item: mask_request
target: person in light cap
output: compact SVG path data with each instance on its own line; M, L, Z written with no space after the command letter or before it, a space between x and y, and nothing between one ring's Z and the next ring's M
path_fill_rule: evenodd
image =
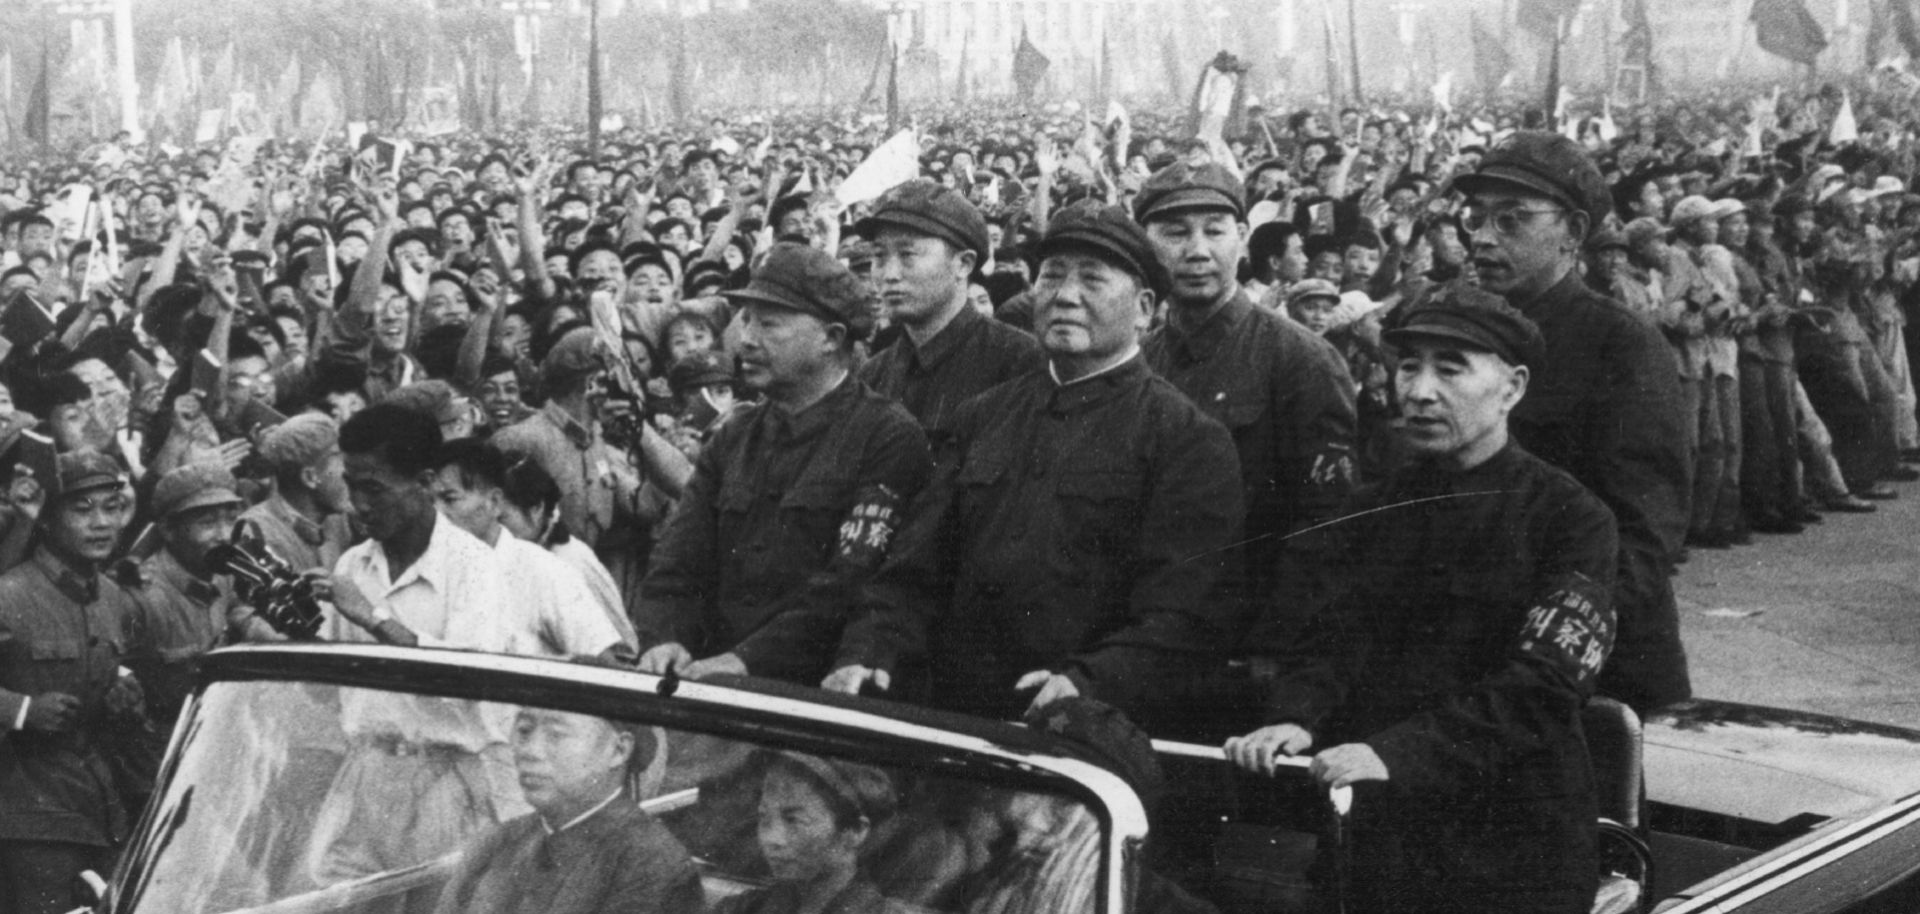
M108 871L143 798L123 795L109 772L107 756L146 728L137 678L117 674L123 663L154 653L141 637L139 604L102 568L115 550L129 514L127 473L108 456L90 450L58 454L53 483L38 517L38 542L32 557L0 577L0 695L0 823L0 909L21 914L58 914L71 908L71 881L82 870ZM151 778L152 770L132 774Z
M740 378L763 399L736 409L700 453L691 479L661 537L644 583L635 624L645 650L638 665L643 671L700 676L747 673L815 685L828 675L853 596L887 556L907 506L925 484L932 465L926 437L908 412L852 375L855 345L871 331L872 318L861 283L834 256L804 243L775 243L744 289L725 293L741 310Z
M1682 398L1675 356L1657 329L1589 288L1576 270L1582 247L1612 206L1607 187L1592 159L1573 140L1551 132L1519 131L1493 145L1473 171L1454 180L1454 188L1468 197L1461 217L1480 287L1501 296L1540 327L1547 353L1529 380L1536 395L1520 401L1510 417L1511 435L1540 458L1572 474L1606 504L1619 522L1621 550L1614 603L1620 618L1618 645L1603 675L1601 691L1644 712L1692 695L1669 574L1687 527L1691 457L1687 444L1692 415Z
M1155 173L1143 187L1133 209L1169 278L1166 322L1142 341L1147 364L1230 432L1236 447L1247 524L1232 549L1226 596L1239 616L1227 623L1233 640L1278 600L1288 535L1323 518L1345 497L1352 480L1357 427L1356 389L1346 361L1332 344L1296 322L1257 306L1236 278L1248 235L1239 182L1221 165L1176 163Z
M1691 300L1698 307L1703 333L1699 338L1698 431L1688 544L1716 549L1751 542L1741 510L1739 476L1741 457L1741 412L1739 392L1737 335L1751 313L1740 294L1738 277L1729 252L1719 243L1720 219L1744 209L1736 200L1713 200L1697 195L1681 198L1671 214L1677 256L1696 266L1705 283Z
M273 489L266 499L246 509L240 517L258 527L266 546L297 570L331 569L352 538L346 518L350 505L344 477L344 465L338 442L338 425L327 415L311 412L297 415L264 432L256 453L272 474Z
M1033 337L968 306L969 283L989 254L986 221L963 195L926 179L915 179L879 198L871 214L855 227L874 249L870 279L890 323L903 329L902 338L878 352L860 368L860 378L879 393L897 399L920 421L936 444L944 438L946 426L961 403L995 385L1039 367L1042 357Z
M1087 694L1154 721L1175 720L1169 688L1204 669L1226 649L1233 610L1210 598L1244 517L1238 468L1228 431L1147 367L1139 339L1169 281L1146 233L1117 207L1075 206L1057 213L1040 243L1035 322L1049 365L971 400L956 418L954 448L904 531L896 554L862 598L827 686L853 692L869 682L885 687L903 674L928 671L934 705L1002 720L1069 695Z
M227 541L244 505L232 473L218 464L194 463L171 470L155 485L151 504L159 526L163 548L140 562L136 594L142 607L142 624L158 650L157 662L134 667L146 687L150 712L162 730L169 730L192 686L192 661L226 636L229 628L250 613L235 601L219 570L208 561L214 547Z
M1325 786L1355 788L1352 865L1368 877L1354 882L1347 903L1357 912L1466 910L1585 913L1597 889L1595 786L1579 720L1616 638L1612 596L1618 549L1612 514L1571 476L1528 453L1508 432L1507 417L1528 394L1533 369L1550 357L1538 327L1498 297L1469 286L1433 288L1402 310L1383 336L1396 353L1395 382L1407 459L1377 486L1358 491L1323 537L1328 597L1266 694L1264 727L1226 741L1228 758L1243 768L1270 776L1278 758L1312 752L1311 774Z

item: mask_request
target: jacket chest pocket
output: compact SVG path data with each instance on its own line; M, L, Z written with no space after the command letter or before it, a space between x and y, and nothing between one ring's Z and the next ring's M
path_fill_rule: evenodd
M1064 474L1056 481L1055 490L1065 540L1077 549L1112 553L1130 546L1137 530L1144 495L1141 475L1114 469L1078 470Z
M33 681L35 691L57 691L80 692L91 666L99 666L90 662L95 654L106 655L112 648L104 643L91 648L77 637L34 640L27 650L30 662L27 677Z

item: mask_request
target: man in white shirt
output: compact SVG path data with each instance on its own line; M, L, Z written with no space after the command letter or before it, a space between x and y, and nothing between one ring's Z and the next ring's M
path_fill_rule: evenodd
M636 648L631 635L623 637L595 599L583 576L564 560L535 544L515 537L502 526L507 458L496 448L473 437L446 441L435 458L434 497L441 515L491 548L511 594L509 627L516 641L513 652L558 657L589 657L614 661L623 647L630 658Z
M379 404L357 413L339 429L351 506L372 537L342 554L330 578L319 579L318 593L338 610L323 631L328 639L505 653L516 650L510 590L492 549L437 513L431 489L434 455L442 443L435 419L394 404ZM429 860L453 850L486 826L524 810L507 744L511 709L457 700L397 695L368 690L340 690L340 720L349 742L345 760L314 822L308 862L315 883L324 886Z

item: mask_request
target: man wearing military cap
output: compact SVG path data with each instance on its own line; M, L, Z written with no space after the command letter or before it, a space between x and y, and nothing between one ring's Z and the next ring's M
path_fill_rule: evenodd
M1072 207L1056 215L1038 249L1042 261L1035 289L1036 325L1049 365L970 400L956 417L954 450L910 520L895 556L862 601L828 686L853 691L869 680L884 686L903 669L929 668L933 702L945 708L1009 720L1025 707L1080 693L1106 701L1145 721L1163 721L1178 714L1167 685L1193 673L1221 648L1232 611L1210 598L1244 518L1237 463L1228 431L1147 367L1138 342L1169 282L1147 235L1118 208Z
M223 586L207 558L214 546L226 541L244 506L232 473L216 463L194 463L175 468L159 480L153 491L152 505L163 547L140 563L136 596L143 611L138 618L156 653L151 662L134 667L146 688L151 716L164 729L169 729L192 686L191 661L221 640L231 624L241 622L247 614L244 605L231 617L235 604L229 589Z
M1522 130L1487 152L1476 171L1456 179L1454 187L1469 198L1460 223L1470 234L1472 262L1481 287L1502 297L1538 325L1547 350L1530 377L1531 396L1517 404L1509 421L1513 438L1550 464L1568 471L1606 504L1618 520L1621 546L1614 604L1620 620L1616 651L1602 677L1601 691L1643 711L1689 697L1691 690L1669 573L1687 527L1690 477L1687 430L1678 383L1679 367L1657 329L1588 287L1575 268L1584 241L1605 217L1611 202L1597 169L1576 143L1557 134Z
M1155 174L1142 189L1133 209L1171 279L1167 324L1145 339L1146 362L1231 432L1237 449L1247 521L1234 549L1229 581L1241 614L1235 626L1243 629L1276 598L1286 535L1324 517L1348 492L1356 418L1355 388L1343 358L1333 346L1296 322L1256 306L1235 278L1247 235L1238 182L1222 166L1176 163Z
M1352 864L1368 878L1355 881L1349 903L1360 912L1449 910L1586 912L1593 900L1598 869L1593 778L1578 720L1615 639L1611 600L1618 548L1610 511L1568 474L1529 454L1510 437L1506 422L1546 350L1537 327L1494 295L1463 285L1439 288L1412 303L1384 337L1396 352L1395 383L1407 461L1344 505L1342 521L1321 531L1329 595L1267 695L1266 727L1226 742L1232 762L1270 775L1277 757L1315 750L1311 773L1327 786L1357 788Z
M127 520L130 495L126 474L113 460L95 451L61 453L57 459L57 490L50 492L38 519L39 543L30 559L0 576L0 729L0 870L0 908L21 914L55 914L71 909L70 882L84 868L106 873L141 798L124 796L107 760L124 741L145 728L136 680L118 672L122 664L147 650L138 640L137 604L102 568L114 551Z
M995 385L1040 367L1039 345L1029 335L967 307L968 280L990 254L985 219L962 194L929 180L915 179L886 194L855 228L874 246L874 260L870 280L890 321L903 329L904 337L861 366L860 378L881 394L900 400L937 442L960 403Z
M672 669L691 676L744 672L814 685L827 675L853 595L884 559L906 506L925 484L932 464L925 436L906 410L870 389L852 374L854 347L872 328L871 316L858 280L833 256L804 243L776 243L744 289L726 294L741 309L741 380L764 398L729 415L701 453L685 492L666 523L644 583L636 624L644 650L639 668L659 673Z

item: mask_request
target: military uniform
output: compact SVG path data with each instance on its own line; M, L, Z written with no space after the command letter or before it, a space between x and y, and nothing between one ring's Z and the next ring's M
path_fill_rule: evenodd
M151 715L163 732L171 727L193 685L193 660L218 644L226 632L237 602L229 591L213 581L202 579L187 571L171 553L163 549L139 564L134 592L139 608L136 621L143 640L151 646L152 653L133 667L143 685Z
M347 546L351 536L345 515L331 515L321 522L316 522L298 512L276 493L243 512L240 517L255 524L261 533L263 542L297 571L313 569L331 570Z
M0 576L0 857L0 906L21 914L53 914L71 909L70 884L82 868L107 873L152 775L146 756L150 728L137 712L109 709L109 694L121 679L121 665L142 652L134 622L138 609L132 597L109 577L76 568L42 546L25 562ZM118 467L101 455L63 455L60 465L61 486L67 493L122 482ZM49 692L76 697L81 705L74 726L62 733L23 729L32 700Z
M1598 882L1594 782L1579 718L1614 644L1615 616L1611 604L1618 549L1612 514L1574 479L1509 441L1462 470L1479 437L1445 453L1418 454L1346 505L1344 522L1320 532L1331 546L1325 566L1337 582L1298 651L1284 659L1268 699L1267 722L1307 728L1317 749L1363 743L1383 764L1386 778L1358 780L1352 850L1355 869L1368 875L1351 885L1353 909L1364 912L1479 911L1587 912ZM1462 301L1417 302L1385 339L1397 345L1439 338L1447 345L1491 352L1512 365L1538 365L1542 348L1538 331L1494 295L1463 290ZM1404 400L1431 419L1431 407Z
M1063 387L1046 370L1028 375L969 402L955 423L959 458L932 486L880 587L837 664L893 669L901 659L927 656L936 704L1008 720L1023 707L1011 687L1026 672L1043 668L1078 676L1098 697L1132 711L1153 698L1153 678L1185 674L1187 666L1220 649L1229 614L1209 598L1243 514L1231 438L1137 357L1110 371Z
M1321 614L1269 697L1268 723L1300 723L1321 747L1365 742L1384 761L1390 780L1359 784L1353 847L1358 910L1587 911L1597 883L1594 787L1579 717L1613 641L1612 583L1617 546L1609 511L1570 477L1511 444L1491 460L1464 473L1443 471L1429 463L1410 465L1349 503L1337 571L1350 586Z
M926 484L932 461L924 435L911 414L849 375L824 397L796 414L769 402L744 407L726 420L703 451L682 497L667 521L641 593L640 637L644 646L678 642L697 658L734 652L754 674L816 684L827 674L853 594L884 558L907 502ZM847 315L864 307L850 273L830 257L803 245L778 244L746 290L729 294L742 302L765 303L810 313L857 327Z
M945 439L959 404L994 386L1041 367L1043 360L1038 342L1029 334L983 315L964 303L950 322L923 344L904 333L861 367L860 378L879 393L901 401L936 443ZM871 242L884 226L944 240L956 250L974 252L977 264L985 264L991 255L984 217L963 195L930 180L916 178L879 198L871 214L855 226L861 237Z
M1544 358L1534 367L1527 395L1508 417L1513 440L1552 465L1566 471L1602 501L1617 519L1620 548L1613 605L1620 621L1617 642L1599 689L1642 712L1692 696L1671 581L1671 558L1679 552L1688 526L1691 477L1689 421L1680 393L1681 368L1660 332L1618 303L1591 290L1574 270L1532 300L1509 302L1537 325L1546 346ZM1479 187L1511 190L1515 185L1587 213L1593 226L1612 205L1605 183L1585 152L1556 133L1521 132L1488 153L1475 173L1457 179L1456 186L1470 195Z

